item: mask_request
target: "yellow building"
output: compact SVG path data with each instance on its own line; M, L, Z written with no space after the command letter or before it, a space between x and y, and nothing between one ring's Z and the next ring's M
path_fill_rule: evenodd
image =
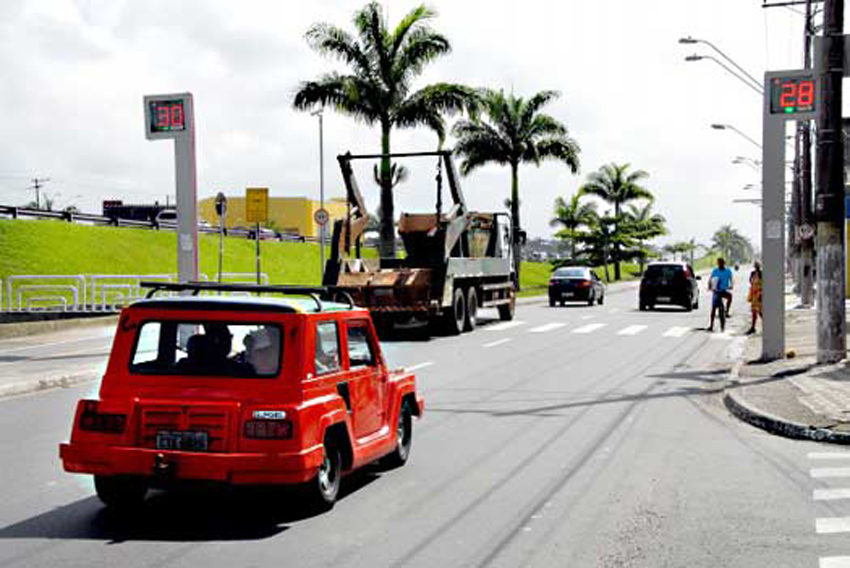
M314 222L314 212L319 209L319 202L302 197L269 197L268 211L269 221L265 226L280 232L295 233L304 236L319 237L319 225ZM245 217L245 196L227 196L226 226L230 228L235 227L250 227ZM330 220L326 234L330 235L332 225L334 220L344 218L347 212L346 200L342 198L336 198L325 201L325 208L329 211ZM215 197L210 197L198 201L198 217L214 226L218 226L219 220L215 210Z

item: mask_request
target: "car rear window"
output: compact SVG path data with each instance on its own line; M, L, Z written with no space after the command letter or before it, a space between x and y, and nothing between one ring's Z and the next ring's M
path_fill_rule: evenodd
M560 268L554 271L553 277L565 278L569 277L578 278L588 278L588 273L587 269L581 268Z
M197 322L181 321L146 321L138 330L130 364L130 372L136 374L167 375L198 375L222 377L257 378L278 376L282 359L282 330L277 324L212 321Z
M654 265L647 267L645 275L648 278L663 278L670 279L680 277L683 272L682 266L676 265Z

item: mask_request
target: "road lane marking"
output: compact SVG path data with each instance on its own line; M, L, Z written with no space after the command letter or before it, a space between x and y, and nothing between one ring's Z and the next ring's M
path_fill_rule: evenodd
M58 345L62 345L72 343L76 343L100 339L104 339L108 342L111 341L111 336L107 335L101 336L94 336L83 338L46 343L7 349L0 347L0 354L3 354L34 349L42 349Z
M672 337L677 338L682 337L690 331L690 327L678 326L674 326L667 330L663 335L665 337Z
M413 371L421 369L434 365L434 363L432 362L424 362L408 367L404 368L408 372L413 372Z
M596 323L592 324L588 324L584 326L574 329L571 333L580 334L588 334L607 326L607 324L601 323Z
M559 323L551 323L530 329L529 332L534 333L542 333L554 330L565 326L567 323Z
M724 331L719 333L711 333L710 338L713 340L722 340L727 341L733 339L733 336L728 332Z
M832 488L828 489L813 489L813 500L818 501L828 501L835 500L850 499L850 488Z
M649 326L643 325L633 325L625 328L617 332L617 335L627 335L632 336L637 334L645 330Z
M515 327L520 326L525 324L525 322L519 321L511 321L507 322L504 322L490 326L484 328L489 331L502 331L510 329Z
M850 568L850 556L843 556L839 557L821 557L819 560L819 568Z
M812 478L831 478L850 477L850 467L828 467L824 468L814 468L809 471Z
M508 342L512 340L509 338L502 338L504 339L497 340L483 345L484 348L491 348Z
M825 518L816 518L816 532L819 534L828 534L850 532L850 517L829 517Z
M594 318L594 316L592 315L586 315L581 317L582 320L589 320Z
M608 312L610 314L615 314L621 311L619 310L621 309L615 308L611 309L609 309Z
M834 459L850 459L850 452L809 452L808 455L808 459L816 460L819 459L829 460Z

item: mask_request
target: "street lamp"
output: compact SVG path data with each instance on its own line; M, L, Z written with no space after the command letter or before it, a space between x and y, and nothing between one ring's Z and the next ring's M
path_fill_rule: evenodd
M735 127L731 125L725 124L711 124L711 129L722 130L730 130L735 132L756 146L762 148L761 144Z
M686 56L685 61L691 62L706 59L713 61L754 91L761 97L763 94L763 89L759 86L752 84L745 78L731 69L718 59L710 55L702 55L694 54L689 56Z
M319 125L319 154L320 176L320 209L324 211L324 174L323 151L323 107L311 113L312 116L317 116ZM322 282L324 284L325 260L325 229L326 223L322 223L319 228L320 236L320 266Z
M699 39L688 36L689 37L679 39L679 44L687 44L691 45L700 43L706 45L717 53L733 66L750 81L761 90L761 83L727 55L712 43L706 40Z

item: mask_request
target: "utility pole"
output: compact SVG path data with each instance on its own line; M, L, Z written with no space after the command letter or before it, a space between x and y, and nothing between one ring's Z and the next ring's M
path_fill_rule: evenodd
M844 67L844 0L824 0L824 49L819 81L823 97L822 109L818 116L817 189L815 205L815 217L817 221L817 362L823 364L835 363L846 357L845 280L844 257L844 190L842 112L842 82Z
M800 226L799 253L800 275L799 279L800 287L800 300L803 307L812 307L814 298L814 223L812 205L811 122L807 120L798 122L799 146L798 145L800 189ZM812 65L812 38L814 30L811 0L807 0L805 10L804 45L804 69L810 69Z
M33 185L28 188L33 190L34 188L36 197L36 209L40 209L40 191L46 182L50 181L50 178L40 178L36 177L32 179Z

